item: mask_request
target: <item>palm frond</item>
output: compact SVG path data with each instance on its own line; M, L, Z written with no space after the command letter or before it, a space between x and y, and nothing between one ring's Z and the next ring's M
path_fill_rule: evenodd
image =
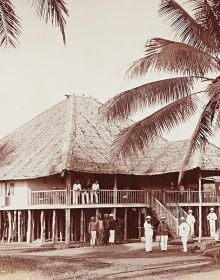
M18 43L18 38L20 34L20 27L19 18L16 14L12 2L9 0L0 0L0 46L8 47L13 46L11 47L16 47Z
M168 20L169 24L176 33L176 38L181 40L181 41L191 45L204 51L208 51L211 53L218 53L220 49L216 45L213 39L212 33L207 32L207 30L200 22L195 19L180 5L176 1L172 0L161 0L159 12L161 16L165 16Z
M112 147L112 155L114 160L118 160L127 158L135 154L144 149L144 147L148 145L153 142L156 138L160 137L165 133L167 133L180 124L186 121L196 112L198 99L196 95L191 96L186 96L171 103L167 105L140 121L135 123L129 127L121 131L121 132L114 143Z
M207 35L207 37L210 41L211 45L215 45L216 47L217 52L219 53L220 41L220 6L219 2L218 4L216 3L220 1L194 0L189 0L189 2L192 2L194 6L195 16L196 21L203 26L204 29Z
M146 74L148 70L154 69L158 71L164 70L165 71L183 75L188 76L203 76L210 71L216 71L220 68L218 64L209 54L183 43L173 41L160 38L152 38L146 45L145 52L145 56L135 61L128 70L127 73L132 78Z
M57 26L58 26L61 32L64 44L66 43L65 29L66 21L65 16L68 16L68 11L65 0L32 0L32 6L36 9L37 13L40 17L40 18L44 19L47 24L50 21Z
M180 184L183 177L186 167L196 150L201 150L203 146L207 143L209 137L213 136L214 134L212 122L213 114L212 106L213 102L213 98L210 98L210 99L206 105L205 105L198 122L196 127L191 137L187 148L187 152L185 157L183 160L182 168L180 172L178 180Z
M193 88L194 84L194 78L188 77L178 77L174 78L166 79L149 83L120 93L111 99L102 106L100 112L101 116L108 121L113 120L121 120L128 117L139 110L152 106L159 105L163 105L174 101L190 94Z

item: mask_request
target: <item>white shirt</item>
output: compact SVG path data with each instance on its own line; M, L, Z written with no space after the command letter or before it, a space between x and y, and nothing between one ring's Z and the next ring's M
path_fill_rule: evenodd
M95 183L93 183L91 188L93 191L97 191L99 188L99 184Z
M145 236L149 235L153 236L153 228L151 224L145 221L144 225L145 231Z
M181 237L185 237L189 236L190 231L190 227L189 226L186 222L182 222L179 226L179 236Z
M210 220L208 221L213 220L217 220L217 216L215 212L210 212L207 216L207 220Z
M192 214L188 214L186 220L187 223L190 224L196 223L195 222L195 218Z
M79 183L77 184L76 182L73 186L73 189L74 191L81 190L81 184Z

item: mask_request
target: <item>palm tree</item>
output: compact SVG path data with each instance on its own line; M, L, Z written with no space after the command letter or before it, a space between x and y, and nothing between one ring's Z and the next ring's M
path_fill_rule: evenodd
M18 43L18 39L21 31L20 19L16 13L13 5L11 0L0 0L0 46L7 47L11 46L16 47ZM58 27L61 31L62 37L64 44L66 43L65 32L65 27L66 23L65 16L68 16L68 10L66 4L64 0L31 0L33 1L28 0L27 2L31 2L32 7L35 9L40 18L44 19L47 24L50 21Z
M198 112L200 96L205 97L199 120L189 142L188 151L184 160L183 166L185 166L196 149L201 148L220 126L220 112L219 108L220 100L220 62L220 0L188 0L188 4L192 5L192 10L189 14L176 0L161 0L159 10L160 15L166 17L170 25L176 33L176 41L169 40L161 38L153 38L146 43L145 48L145 55L133 63L127 72L131 78L144 75L150 70L163 71L171 74L171 78L160 80L145 84L118 94L106 103L100 111L106 120L122 120L126 119L135 112L140 109L153 107L158 104L162 107L150 115L135 123L123 130L116 140L113 146L114 154L121 158L127 157L141 150L156 139L181 124L186 122ZM199 92L195 92L195 85L199 82L204 84L204 90ZM213 74L214 78L207 76Z

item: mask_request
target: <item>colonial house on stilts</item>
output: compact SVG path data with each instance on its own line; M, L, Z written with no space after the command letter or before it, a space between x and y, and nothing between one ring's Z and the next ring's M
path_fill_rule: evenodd
M112 213L124 221L123 238L141 238L145 216L149 213L157 220L164 215L171 229L170 235L177 235L178 217L184 215L188 209L193 209L197 222L196 235L207 235L206 215L209 208L214 207L220 216L220 170L220 148L209 143L202 153L193 158L187 169L181 189L177 188L177 180L188 141L178 141L172 142L161 139L149 147L139 156L124 164L112 163L110 153L111 145L121 128L112 123L104 123L100 121L98 110L102 104L93 98L81 96L67 96L67 98L0 140L0 237L2 241L15 242L32 242L36 240L57 242L64 240L67 244L72 241L86 241L88 237L87 230L90 217L106 213ZM100 187L97 203L84 203L81 198L76 205L73 199L73 184L78 179L83 186L89 178L92 182L98 179Z

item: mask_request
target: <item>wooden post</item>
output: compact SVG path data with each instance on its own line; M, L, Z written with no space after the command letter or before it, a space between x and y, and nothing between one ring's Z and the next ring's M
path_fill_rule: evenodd
M9 243L12 239L12 218L11 211L8 211L8 241Z
M67 173L66 178L66 196L67 194L66 201L67 205L70 205L71 203L71 178L70 174Z
M139 207L138 212L138 234L140 240L141 238L141 210Z
M41 221L41 234L40 238L42 243L45 242L45 215L44 210L41 210L40 223Z
M73 221L74 215L73 217L73 213L71 210L70 217L70 240L73 241L74 239L73 233L74 229L74 225Z
M65 209L65 244L69 244L70 242L70 209Z
M48 216L47 221L47 226L48 236L48 240L51 240L52 239L51 234L51 225L52 227L51 220L51 213L49 210L47 213Z
M18 234L18 242L21 242L21 211L18 211L18 228L17 226Z
M61 214L63 213L59 212L59 235L60 241L63 241L63 220L61 216Z
M202 189L202 185L201 176L201 172L199 175L199 240L197 241L201 242L202 236L202 191L201 193Z
M28 217L27 232L27 243L31 243L32 239L31 241L31 221L32 223L31 218L31 210L28 210Z
M124 217L124 240L128 239L127 238L127 208L125 208Z
M34 213L34 209L32 212L32 216L31 214L32 218L32 226L31 231L32 231L31 235L32 237L32 241L34 241L35 236L34 231L35 233L35 224Z
M81 209L80 215L81 213L80 218L80 242L83 242L84 236L83 231L84 233L84 226L83 228L84 220L84 209Z
M114 181L113 194L113 203L116 204L117 204L117 176L115 173L114 177Z
M52 221L52 242L55 243L56 241L56 211L54 208L53 212Z

